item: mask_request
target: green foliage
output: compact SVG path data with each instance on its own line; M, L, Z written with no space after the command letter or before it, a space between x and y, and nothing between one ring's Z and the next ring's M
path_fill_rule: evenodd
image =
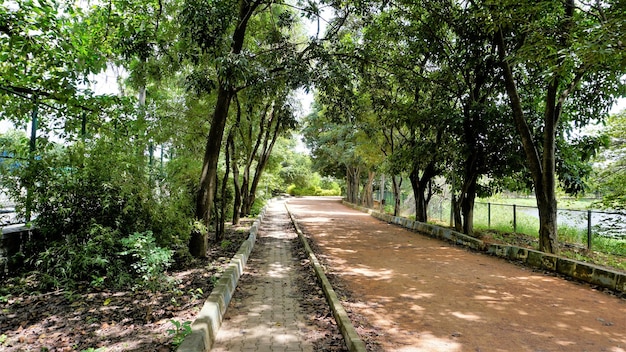
M108 283L117 286L123 286L128 284L133 280L127 273L126 264L116 253L121 249L116 239L120 234L111 229L94 224L88 232L79 237L75 234L70 234L62 240L52 241L43 251L35 252L31 261L34 267L40 274L40 287L45 288L68 288L75 287L79 282L88 281L93 275L106 279Z
M169 249L175 250L178 260L186 258L186 244L191 230L193 202L184 180L187 176L169 177L172 182L160 181L157 187L140 147L139 141L126 137L120 138L116 130L112 135L103 135L95 141L79 142L63 148L57 145L40 140L36 158L25 159L18 167L10 168L0 176L0 183L17 202L16 208L23 213L29 203L33 214L37 214L34 224L38 234L23 251L31 268L39 271L43 288L73 287L81 282L89 283L92 287L125 286L135 283L139 287L156 288L161 274L173 258ZM129 255L125 257L119 255L125 249ZM127 248L133 242L141 247ZM167 170L171 175L177 172Z
M287 193L293 196L337 196L341 195L341 189L338 183L333 181L327 181L322 185L320 185L319 178L318 176L318 182L310 184L305 187L299 187L294 184L290 185L287 189Z
M626 209L626 110L609 117L606 128L604 132L609 141L607 148L596 159L598 170L595 182L595 191L602 195L602 200L598 204L604 208L613 209Z
M254 203L252 204L249 215L250 217L254 217L258 216L265 205L266 204L266 200L262 199L256 199Z
M157 246L154 238L151 232L135 233L126 238L120 239L125 251L119 253L122 255L130 255L133 260L131 267L135 270L136 274L142 278L145 286L153 290L158 289L160 285L164 283L167 278L163 272L171 265L172 259L172 251Z
M82 15L80 8L64 1L42 0L40 1L23 1L4 3L0 8L0 84L0 115L22 125L32 111L34 100L18 98L18 95L34 97L39 101L45 101L61 111L82 104L89 93L78 94L80 84L86 80L88 74L99 71L104 65L104 61L97 52L97 48L87 45L91 32L75 30ZM60 111L51 110L51 115Z
M223 249L227 249L232 243L231 241L227 240L222 240L220 244L220 247Z
M168 335L172 337L172 343L173 347L177 347L183 342L184 338L192 332L191 327L191 321L186 321L182 323L176 320L169 320L175 327L167 330Z

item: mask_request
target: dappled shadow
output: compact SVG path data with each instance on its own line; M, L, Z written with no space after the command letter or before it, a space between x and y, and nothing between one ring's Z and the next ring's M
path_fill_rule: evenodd
M289 201L289 207L306 234L310 237L327 267L333 282L345 298L345 304L350 310L366 316L369 322L381 330L380 338L386 351L508 351L531 350L561 351L576 346L577 350L620 351L626 347L626 305L623 300L555 277L543 275L489 256L469 252L440 241L431 239L362 215L338 204L307 199L297 199ZM323 215L333 217L333 221L315 221ZM348 213L347 218L338 217L336 213Z
M301 260L292 256L299 240L290 221L282 207L278 213L268 212L259 230L259 235L243 276L231 301L220 329L213 351L236 351L249 350L268 351L272 350L311 351L317 346L316 350L333 351L345 351L345 344L336 326L330 320L330 313L319 288L311 270L299 270Z
M226 238L233 245L224 247L219 245L211 247L209 259L196 261L194 268L172 271L168 274L173 280L168 288L156 293L142 290L132 291L118 291L104 287L98 292L82 293L89 290L79 286L76 291L58 291L41 294L33 291L32 286L23 286L24 293L18 296L0 296L0 335L6 335L6 340L0 344L0 350L9 352L16 351L82 351L91 348L106 347L106 352L127 351L170 351L172 347L172 336L166 330L174 328L171 319L181 323L194 320L199 308L211 292L215 280L229 263L230 259L241 243L247 236L247 232L227 231Z
M4 351L22 351L26 348L34 350L77 351L106 346L106 351L170 351L171 338L166 330L172 328L171 319L179 319L180 313L198 305L206 295L196 289L203 287L203 292L210 292L210 273L201 273L198 269L178 273L180 295L175 292L163 294L155 294L146 291L136 292L104 292L81 295L73 292L61 291L42 295L24 296L10 299L2 307L2 317L0 321L1 332L6 335L7 339L2 346ZM195 290L197 296L189 294L189 290Z

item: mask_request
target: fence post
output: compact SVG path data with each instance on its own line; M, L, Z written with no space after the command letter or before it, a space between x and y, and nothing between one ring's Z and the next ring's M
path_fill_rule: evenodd
M32 119L31 124L31 134L29 148L29 163L28 167L31 168L35 167L34 164L36 148L36 142L38 123L38 106L37 99L36 95L33 99L34 104L31 116ZM27 192L25 210L25 219L26 223L31 222L32 196L33 189L34 184L29 180L26 191Z
M491 228L491 203L489 202L487 203L488 207L488 228Z
M81 130L81 137L83 142L85 141L86 133L86 113L84 112L82 113Z
M590 250L591 250L592 246L592 230L591 232L592 224L592 211L588 209L587 233L587 249Z
M439 220L442 221L443 221L443 199L439 204L439 214L440 212Z
M516 218L516 206L517 205L513 204L513 232L517 233L516 227L517 229Z

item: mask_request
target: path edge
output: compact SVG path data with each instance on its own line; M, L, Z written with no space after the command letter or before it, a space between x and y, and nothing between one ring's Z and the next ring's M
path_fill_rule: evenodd
M224 316L238 283L239 279L243 273L245 266L256 241L259 227L267 211L268 206L275 201L282 200L282 197L271 198L262 209L250 228L248 238L243 242L238 251L231 260L227 268L222 275L204 303L202 308L191 325L191 333L185 337L183 341L176 350L178 352L205 352L210 351L215 341L218 332L221 326Z
M373 217L386 222L398 225L409 230L485 253L501 258L518 261L528 266L539 269L560 274L567 277L600 287L609 289L617 292L626 293L626 274L619 271L593 264L535 250L506 244L499 244L486 242L450 229L401 217L386 214L342 200L343 204L348 207L368 214Z
M356 331L346 311L343 307L339 299L330 282L324 273L324 269L310 247L306 238L300 228L295 218L289 209L287 202L285 202L285 207L298 236L304 247L312 264L315 273L320 281L328 303L339 326L347 347L350 352L367 352L365 344Z

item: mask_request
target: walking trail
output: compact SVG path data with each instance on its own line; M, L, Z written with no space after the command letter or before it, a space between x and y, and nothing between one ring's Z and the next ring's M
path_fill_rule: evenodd
M449 352L472 351L593 351L626 352L626 300L581 284L519 266L501 259L469 251L386 223L344 206L335 198L297 198L288 200L288 206L304 233L311 241L341 297L344 306L369 341L381 351L444 351ZM306 335L315 329L299 304L302 291L297 290L297 261L292 257L291 247L296 241L283 201L271 204L244 276L222 323L213 351L313 351L314 347Z
M285 208L283 200L269 204L266 215L261 225L256 243L244 275L226 313L223 323L219 331L212 351L250 351L265 352L282 351L286 352L313 351L313 344L306 339L305 333L314 329L305 315L298 301L299 293L296 286L298 276L296 259L292 255L292 246L297 237Z
M317 257L326 262L327 274L336 277L344 292L348 292L344 307L355 316L362 317L379 331L375 336L384 351L536 351L599 351L626 352L626 300L584 285L513 264L501 259L469 251L386 223L342 205L340 199L299 198L288 201L289 208L303 231L318 248Z

